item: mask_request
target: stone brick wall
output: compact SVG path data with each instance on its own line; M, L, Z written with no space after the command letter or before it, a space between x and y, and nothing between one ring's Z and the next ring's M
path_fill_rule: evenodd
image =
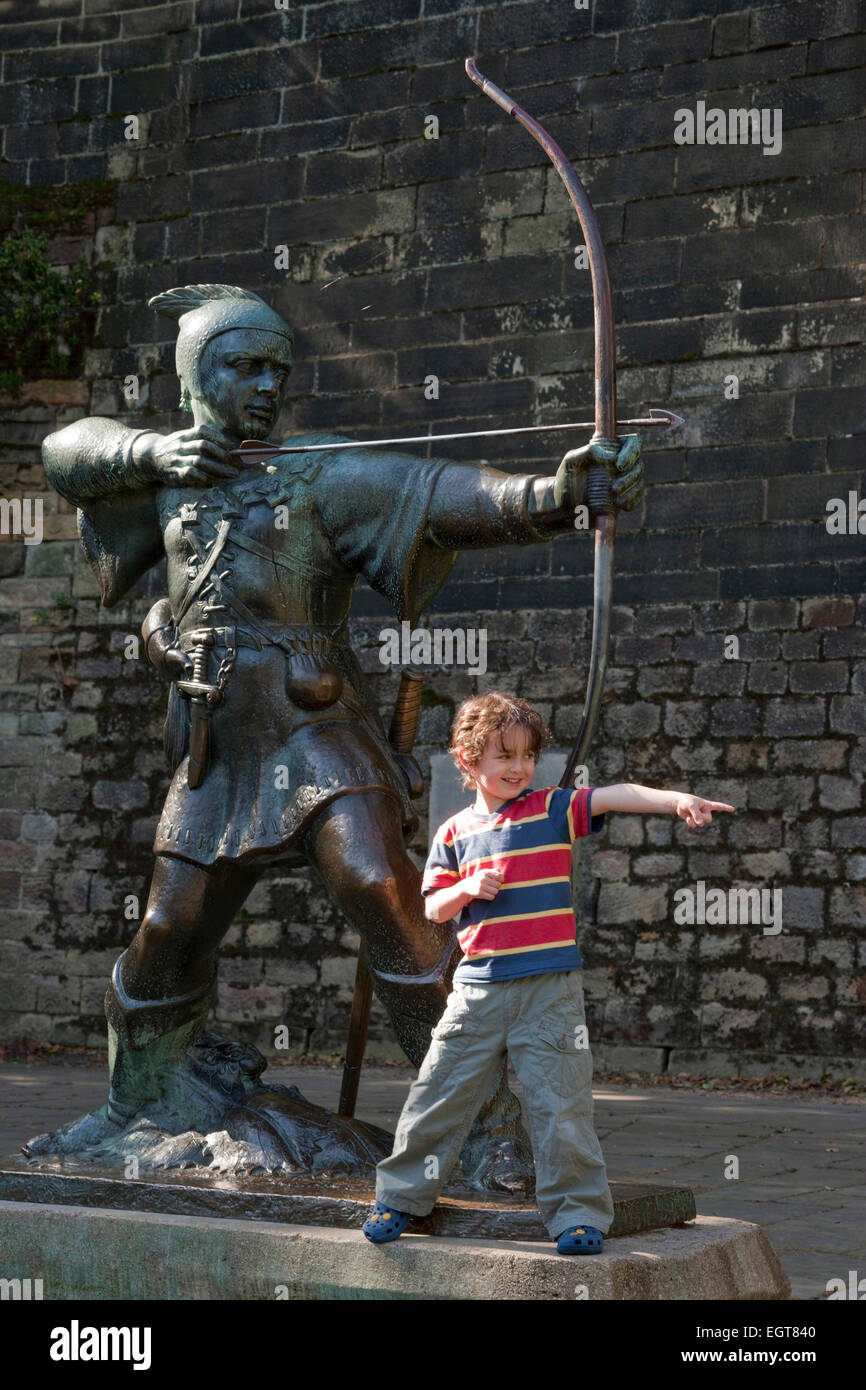
M597 1062L671 1070L865 1074L866 734L864 535L827 533L827 502L862 494L864 407L861 100L866 39L854 0L777 5L601 0L583 12L562 0L473 5L444 0L274 5L273 0L202 0L140 6L129 0L2 0L2 193L21 223L50 191L102 180L103 206L54 219L51 258L67 264L85 248L105 299L83 381L37 388L2 409L4 496L37 496L44 488L37 447L46 433L83 412L117 416L138 427L179 428L171 334L144 306L149 295L184 281L232 280L263 292L297 327L297 357L283 429L331 427L364 437L589 417L593 396L589 273L574 264L580 233L560 182L533 141L469 85L461 63L468 54L549 127L583 175L599 212L615 290L621 415L667 405L687 418L678 436L646 439L647 500L620 520L609 692L590 759L593 778L685 787L736 804L739 813L697 833L666 817L618 816L582 860L581 937ZM0 536L1 1036L101 1041L101 999L110 964L136 928L123 903L146 897L153 826L167 784L159 737L165 690L144 664L123 654L161 580L113 611L99 609L68 507L48 493L43 544ZM576 733L588 653L591 547L583 536L546 545L464 555L436 602L435 623L488 628L488 673L476 681L458 670L431 679L417 750L422 764L444 744L455 702L475 688L506 687L537 701L563 743ZM218 1024L270 1046L275 1023L288 1023L293 1051L342 1048L357 944L305 871L264 879L225 941ZM676 925L674 892L698 884L783 889L784 927ZM781 110L783 148L674 143L675 113L697 105ZM565 435L454 445L452 455L522 471L553 471L570 438ZM385 604L362 588L355 627L385 711L397 685L376 660ZM371 1051L395 1051L385 1018L375 1011ZM121 391L130 374L141 382L134 409ZM289 248L289 271L275 269L276 247Z

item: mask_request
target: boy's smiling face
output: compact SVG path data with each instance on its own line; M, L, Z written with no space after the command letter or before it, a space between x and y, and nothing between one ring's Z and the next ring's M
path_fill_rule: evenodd
M510 725L499 733L492 734L487 738L482 756L476 763L467 763L461 754L461 762L474 780L476 787L476 809L486 808L488 812L497 809L504 802L518 795L530 786L535 772L537 755L532 750L529 732L520 725Z

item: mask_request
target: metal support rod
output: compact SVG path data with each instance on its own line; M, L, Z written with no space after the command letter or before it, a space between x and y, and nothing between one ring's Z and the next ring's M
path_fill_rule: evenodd
M364 1057L369 1019L373 995L373 981L363 940L358 954L349 1029L338 1111L339 1115L350 1118L354 1116L361 1073ZM398 753L409 755L414 744L420 716L424 676L405 668L402 674L389 732L389 741Z

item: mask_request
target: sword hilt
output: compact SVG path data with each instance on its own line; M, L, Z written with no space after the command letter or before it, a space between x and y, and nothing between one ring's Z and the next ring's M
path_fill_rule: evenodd
M191 640L194 644L190 650L193 666L191 679L178 680L178 689L191 698L200 702L204 701L210 705L218 704L223 696L217 687L207 681L209 652L216 642L211 628L195 630L191 635Z
M210 705L215 705L221 702L222 694L218 688L204 681L192 680L178 680L177 685L179 690L194 700L204 701Z

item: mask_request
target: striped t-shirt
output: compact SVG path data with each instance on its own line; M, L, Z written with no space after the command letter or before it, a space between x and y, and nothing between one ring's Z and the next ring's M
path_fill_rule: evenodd
M570 889L571 845L575 839L603 829L605 815L591 816L591 787L572 791L556 787L539 790L527 789L492 813L480 813L469 806L439 827L431 846L422 881L422 894L449 887L480 869L498 869L505 879L494 900L474 899L462 910L457 939L464 953L453 978L470 982L501 980L583 967L576 941L576 926Z

